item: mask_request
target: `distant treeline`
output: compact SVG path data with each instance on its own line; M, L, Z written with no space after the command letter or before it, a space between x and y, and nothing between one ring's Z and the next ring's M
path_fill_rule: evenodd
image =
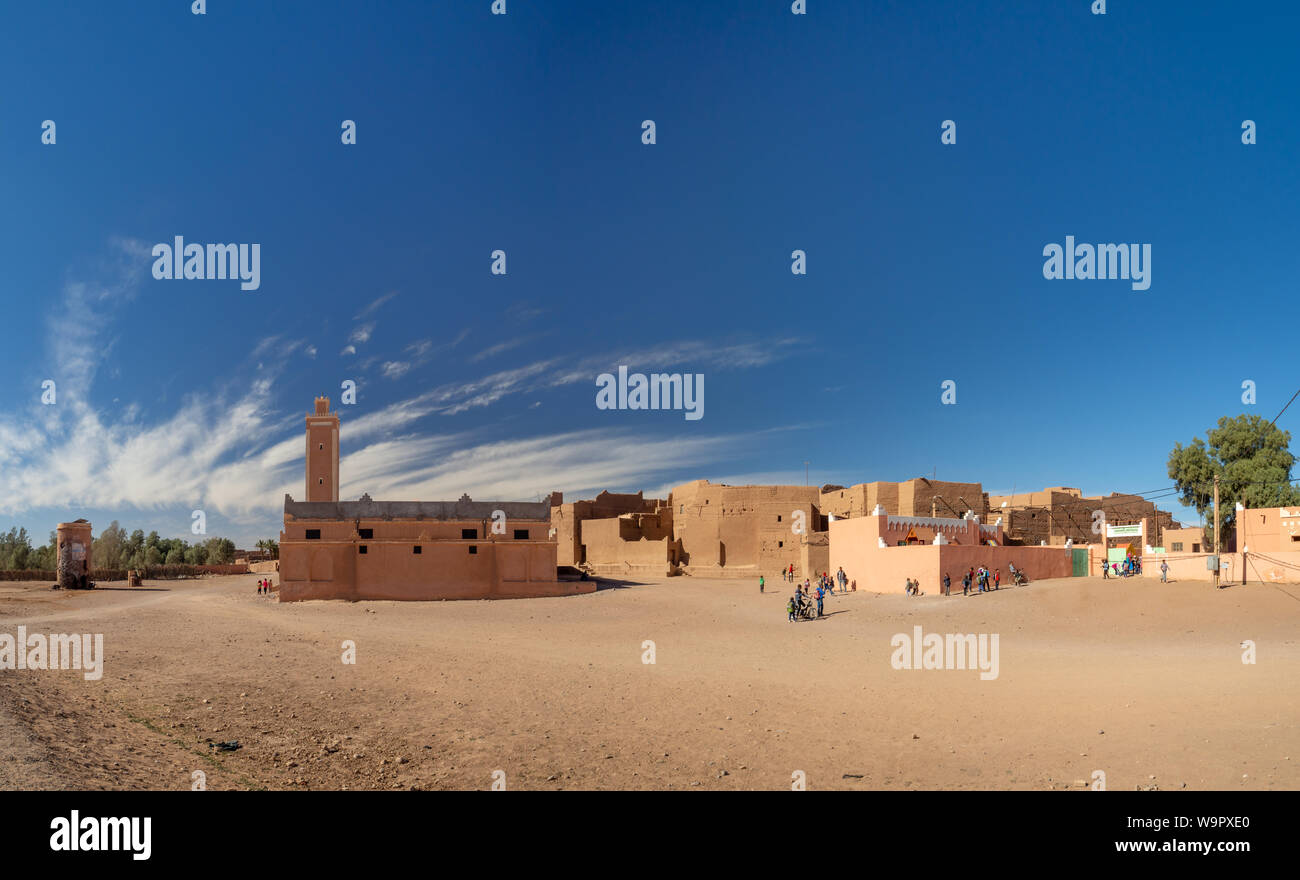
M248 565L162 565L142 568L142 578L150 580L162 580L195 577L206 574L243 574L248 572ZM21 570L0 570L0 581L58 581L55 570L23 569ZM126 581L128 569L91 569L90 580L97 582Z
M233 564L236 547L230 539L214 537L192 545L180 538L161 538L156 531L147 535L139 529L129 534L114 521L92 540L91 555L91 569L104 572L123 571L122 578L102 578L106 580L124 579L127 568L160 571L164 568ZM34 547L25 528L12 528L6 533L0 531L0 571L20 571L51 572L56 569L56 533L51 530L48 545ZM168 575L157 574L152 577L164 577Z

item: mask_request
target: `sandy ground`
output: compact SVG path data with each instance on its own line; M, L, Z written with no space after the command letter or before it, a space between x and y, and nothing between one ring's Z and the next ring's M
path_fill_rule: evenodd
M618 585L588 595L553 599L420 603L281 603L255 595L254 576L235 576L79 593L53 592L44 584L0 583L0 632L104 633L104 678L87 682L80 671L0 670L0 787L12 789L188 789L200 770L209 789L488 789L499 770L508 789L789 789L798 770L810 789L1080 789L1102 770L1109 789L1300 789L1300 587L1248 586L1216 591L1208 584L1086 578L1047 581L973 597L852 594L828 599L825 619L790 624L785 615L786 583L762 596L751 581L678 578ZM986 682L974 670L895 670L891 636L923 632L999 634L999 676ZM1256 642L1257 663L1242 663L1244 640ZM239 740L235 752L214 752L209 742ZM356 644L356 664L343 663L345 639ZM655 663L643 663L646 640L654 641Z

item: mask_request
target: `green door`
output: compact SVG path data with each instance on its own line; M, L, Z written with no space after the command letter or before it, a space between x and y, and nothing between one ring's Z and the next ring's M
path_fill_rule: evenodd
M1073 548L1072 569L1072 576L1079 577L1088 575L1088 549Z

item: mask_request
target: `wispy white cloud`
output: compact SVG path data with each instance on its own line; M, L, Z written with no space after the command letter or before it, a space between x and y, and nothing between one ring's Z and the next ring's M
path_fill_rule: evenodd
M374 300L354 316L354 320L361 320L366 318L373 314L387 302L397 296L397 292L393 291L379 297Z
M114 322L120 308L131 301L140 279L138 255L149 251L140 241L116 241L102 282L69 281L47 324L47 343L59 382L59 404L0 414L0 515L39 509L172 511L186 524L191 506L249 525L249 534L274 533L283 495L302 496L303 480L302 412L276 401L277 382L295 354L315 357L316 346L275 333L251 342L250 368L228 375L212 387L196 388L167 414L146 416L131 400L96 409L89 400L96 374L112 351ZM654 484L734 459L755 437L710 436L696 432L661 438L605 427L510 439L431 428L454 423L422 421L487 407L512 395L529 394L528 409L542 405L537 393L586 381L623 363L641 370L663 368L672 371L745 369L771 363L797 351L797 340L721 344L702 340L596 355L555 354L522 365L439 385L344 422L343 496L406 499L456 498L466 491L477 498L526 499L557 489L574 495ZM384 375L395 379L464 342L468 329L445 343L423 338L407 345L399 357L383 362ZM369 341L375 324L367 321L352 333L353 343ZM525 337L485 349L499 353L523 345ZM390 295L373 302L363 313L374 312ZM52 316L80 315L75 323ZM356 354L354 343L342 353Z

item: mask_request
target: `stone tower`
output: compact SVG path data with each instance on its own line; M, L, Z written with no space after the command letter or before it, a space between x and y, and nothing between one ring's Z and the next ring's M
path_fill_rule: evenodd
M314 412L306 416L306 501L311 502L337 502L339 487L339 419L337 413L329 411L329 399L325 397L316 397Z

